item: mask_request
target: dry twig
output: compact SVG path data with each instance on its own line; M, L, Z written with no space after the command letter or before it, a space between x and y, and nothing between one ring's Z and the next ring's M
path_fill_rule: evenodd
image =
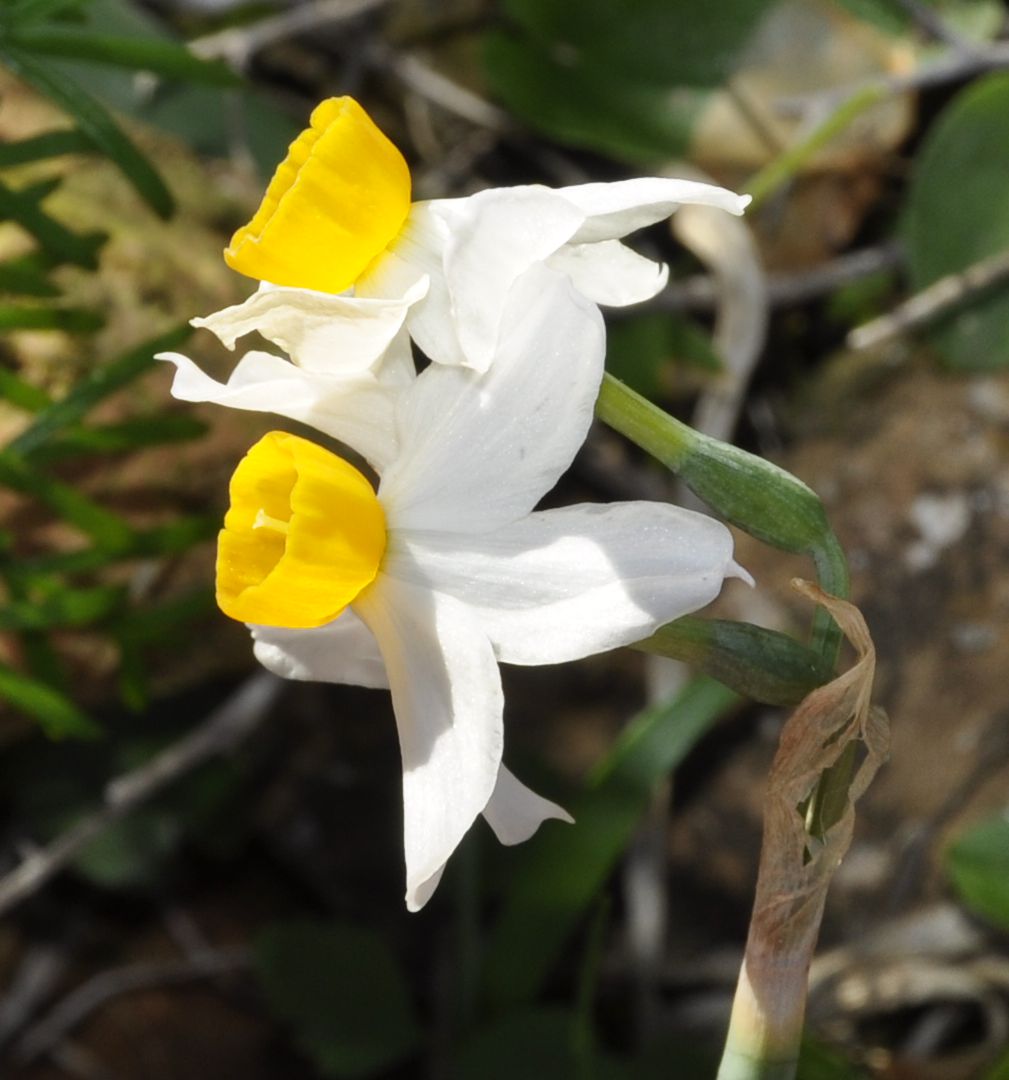
M812 110L819 116L852 98L869 93L875 93L879 100L970 78L984 73L1009 67L1009 41L988 44L981 44L969 50L955 49L935 60L921 65L912 71L891 76L883 75L872 77L857 83L840 86L798 97L781 98L775 106L785 115L805 114Z
M1003 251L978 261L963 271L942 277L888 313L850 331L846 344L851 350L860 351L872 349L897 336L927 325L991 288L1009 281L1009 251Z
M845 253L826 263L797 272L772 274L766 277L767 300L772 307L786 307L799 305L827 294L842 286L874 274L898 268L903 263L903 252L898 244L890 243ZM696 275L673 284L652 300L631 310L636 314L644 310L711 310L719 301L720 287L715 278L709 275Z
M220 59L239 71L244 71L256 53L272 44L340 22L347 20L384 5L389 0L310 0L273 16L261 19L247 26L232 27L192 40L189 47L197 55L205 59Z
M227 950L210 950L184 959L157 963L140 963L102 972L85 982L60 1001L41 1021L29 1029L17 1045L13 1056L19 1065L26 1065L55 1050L72 1031L88 1016L113 998L137 991L180 985L246 970L250 961L245 949Z
M370 46L371 58L375 64L391 71L411 91L448 112L468 121L478 127L501 133L511 130L514 126L506 112L432 67L417 54L400 52L376 41Z

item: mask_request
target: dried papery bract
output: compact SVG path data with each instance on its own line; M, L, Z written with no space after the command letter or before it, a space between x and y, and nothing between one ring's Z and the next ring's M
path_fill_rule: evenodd
M875 649L858 608L827 594L811 583L795 580L792 586L831 614L855 650L858 658L849 670L808 695L785 724L770 774L764 809L764 831L755 902L718 1080L786 1079L794 1077L803 1022L808 975L830 879L851 842L855 804L887 756L889 735L886 715L870 703L875 669ZM807 830L804 810L820 778L854 744L862 758L849 786L842 811L820 839Z

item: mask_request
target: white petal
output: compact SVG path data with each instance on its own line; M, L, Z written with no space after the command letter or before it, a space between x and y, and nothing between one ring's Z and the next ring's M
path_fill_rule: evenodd
M401 328L411 305L421 299L428 289L426 280L421 278L412 282L400 299L363 299L302 289L271 286L256 292L243 303L192 321L193 326L209 328L228 348L233 348L237 338L254 331L284 349L294 362L305 369L332 374L364 373L378 364Z
M578 294L567 280L543 267L535 267L515 285L505 316L501 344L491 369L483 376L458 367L430 366L403 395L398 409L400 454L383 476L379 491L391 529L487 530L527 514L568 466L587 435L601 378L605 340L599 309Z
M403 760L404 828L408 908L417 910L431 893L430 879L440 871L470 826L488 802L496 784L501 757L503 697L499 673L491 645L468 609L456 600L382 575L354 603L354 609L377 639L389 677Z
M545 820L556 819L573 825L574 819L564 809L536 794L518 780L506 767L501 765L492 797L483 811L483 816L494 832L499 842L509 846L521 843L531 838ZM416 910L423 906L434 892L441 879L444 869L444 865L420 887L416 890L412 899Z
M428 902L440 883L445 869L445 863L437 871L414 889L408 892L406 897L408 910L414 912L421 910Z
M562 808L538 795L525 786L506 768L501 765L496 786L483 814L499 841L506 845L515 845L531 838L545 820L555 819L573 823L574 819Z
M389 252L357 286L361 295L389 295L396 282L406 281L404 263L428 274L432 282L428 296L411 311L408 324L415 341L432 360L445 364L461 364L483 372L490 365L502 333L502 318L512 285L529 268L544 261L564 244L583 223L583 215L555 192L540 185L486 190L469 197L415 204L405 227Z
M718 186L695 181L655 177L634 179L612 183L594 183L561 188L557 192L585 215L586 220L572 238L572 242L591 242L621 238L631 232L669 217L680 204L694 203L715 206L734 214L741 214L750 201L749 196L741 196Z
M348 609L332 622L316 629L288 629L250 625L256 658L269 670L282 677L295 680L327 682L377 688L388 688L388 679L378 646L370 630L353 611Z
M172 387L174 397L191 402L208 402L249 411L272 413L307 424L344 443L360 453L377 469L381 469L394 457L396 449L395 410L395 391L381 384L370 374L348 377L339 377L306 372L280 357L257 351L249 351L238 363L226 383L221 383L207 375L186 357L176 353L160 353L157 358L174 364L177 370Z
M732 560L732 537L727 528L712 518L664 503L633 502L608 505L584 505L535 513L518 522L480 536L435 533L393 536L385 564L389 573L455 595L474 611L502 661L528 665L567 661L638 641L665 623L703 607L717 596L726 577L746 575Z
M393 246L373 262L355 285L355 294L362 297L391 298L403 296L421 279L429 284L425 298L413 307L408 322L410 333L427 356L439 364L467 366L453 318L453 307L443 267L449 232L448 224L431 210L433 203L421 202L413 205L407 220Z
M583 222L583 215L549 189L535 186L485 190L465 199L438 201L431 208L448 223L449 237L444 256L444 272L450 297L451 313L467 363L480 371L486 370L494 357L502 329L502 318L512 285L528 268L547 259L574 235ZM420 310L419 319L435 317L428 305ZM416 330L414 336L424 348Z
M596 303L612 306L624 306L650 299L663 289L668 279L668 268L636 253L616 239L594 243L565 245L546 262L549 267L569 276L577 290Z

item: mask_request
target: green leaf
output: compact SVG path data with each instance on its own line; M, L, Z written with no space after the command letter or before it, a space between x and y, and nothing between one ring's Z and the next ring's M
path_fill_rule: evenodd
M84 626L106 617L122 605L125 598L125 588L118 586L97 586L79 589L66 588L41 600L29 601L9 600L0 607L0 631L45 630L57 627L75 627Z
M32 385L4 367L0 366L0 397L15 406L29 412L38 412L48 407L52 403L48 393Z
M133 532L122 545L106 546L94 546L71 552L63 552L21 559L3 566L3 572L9 580L30 581L39 575L93 572L124 558L168 556L184 552L197 543L214 538L220 528L220 519L209 516L188 516L148 530Z
M10 259L0 263L0 291L20 295L42 298L52 298L60 295L60 289L49 280L46 275L54 261L45 258L41 252L34 252L30 254Z
M805 1036L801 1045L796 1080L869 1080L869 1074L863 1069L822 1043Z
M158 879L166 858L175 850L181 837L180 824L172 814L152 809L142 809L105 827L72 861L75 869L99 887L109 889L126 888L150 885Z
M196 543L216 538L222 523L217 516L205 515L193 515L179 518L162 526L158 526L136 534L132 546L132 554L149 557L179 554L186 551Z
M691 320L670 314L654 312L621 319L608 328L606 366L614 376L644 396L651 399L668 397L671 381L671 367L684 362L707 372L716 373L722 370L722 362L713 347L709 334Z
M91 0L5 0L5 8L2 12L2 21L9 25L24 25L54 17L85 6Z
M817 653L785 634L743 622L707 619L689 616L667 624L650 637L633 645L639 650L687 662L744 696L763 703L781 706L795 705L830 677Z
M61 261L92 269L97 267L96 252L104 241L104 237L93 234L82 236L71 231L46 213L38 204L37 200L30 198L0 182L0 217L14 221L34 237L47 254Z
M156 606L149 606L124 613L113 628L113 633L132 648L167 642L185 632L194 621L204 617L216 609L213 590L200 587Z
M127 69L53 58L48 63L78 81L107 106L137 118L147 126L180 136L194 152L209 156L220 155L234 135L229 117L235 109L247 120L243 138L265 181L302 127L267 94L242 86L233 92L228 108L223 108L219 89L176 82L162 87L154 94ZM115 36L176 42L160 19L131 0L90 0L87 9L87 27L93 31Z
M48 737L55 739L67 737L91 738L101 734L101 729L80 709L68 698L48 685L0 664L0 697L15 708L38 722Z
M912 287L917 292L941 277L959 272L982 259L1009 248L1009 200L1006 196L1006 177L1009 173L1009 75L1001 74L977 81L959 94L945 110L916 155L904 228ZM945 319L929 336L949 365L957 369L981 370L999 368L1009 363L1009 287L1005 286L978 297Z
M358 926L303 922L274 925L262 933L255 944L255 966L270 1009L291 1028L295 1044L312 1059L321 1076L347 1078L370 1076L406 1058L419 1049L421 1037L403 975L383 936Z
M41 464L88 454L106 454L127 452L145 447L190 441L206 433L207 425L193 417L181 415L164 415L133 419L113 424L71 428L61 435L53 436L30 454L32 461Z
M956 840L946 853L946 871L961 900L970 908L1002 929L1009 929L1009 811L969 829Z
M169 217L174 209L174 199L161 178L144 156L118 126L105 108L70 78L53 67L39 62L27 52L5 40L0 43L0 57L13 72L55 103L75 120L80 131L103 153L116 164L145 201L163 218Z
M505 13L540 47L553 52L560 67L579 59L592 68L605 68L622 80L659 86L718 86L732 73L739 51L746 42L758 18L771 6L771 0L722 0L717 4L700 5L690 0L626 0L618 5L609 0L504 0Z
M69 485L54 480L25 461L9 449L0 450L0 483L39 500L64 519L94 539L99 546L110 551L121 552L128 548L135 532L123 519L101 507Z
M488 996L497 1007L530 1002L536 997L577 924L617 863L659 784L676 768L705 733L738 702L736 695L716 682L703 677L693 680L676 699L642 712L626 729L611 754L590 776L583 794L569 808L577 823L573 826L549 825L515 853L515 865L510 874L501 910L488 944L484 969Z
M78 422L101 401L154 366L154 353L177 348L191 333L189 326L181 326L168 331L133 348L110 363L95 369L74 385L65 398L38 414L34 422L9 444L10 450L23 455L31 454L55 434Z
M1009 1053L1004 1053L984 1075L982 1080L1009 1080Z
M114 36L85 29L53 26L37 27L33 26L19 29L9 35L9 40L33 54L86 60L123 67L135 71L147 71L170 78L218 87L233 87L241 84L241 80L223 63L199 58L182 45L169 41Z
M0 144L0 167L5 168L67 154L94 152L95 148L91 140L76 129L59 129L17 141Z
M495 95L515 114L532 127L567 145L583 147L637 164L647 164L686 152L695 122L705 104L706 92L686 89L673 95L671 89L616 81L605 68L592 70L579 63L561 67L545 52L508 34L490 32L484 40L484 66Z
M21 189L19 193L23 198L30 199L37 203L41 203L56 191L62 183L62 177L54 176L31 182Z
M120 699L126 708L137 714L143 713L148 707L150 702L149 683L146 667L141 649L133 644L129 639L120 636L118 640L119 650L119 664L117 679Z
M559 1080L583 1076L598 1080L629 1080L633 1074L628 1066L611 1057L596 1054L587 1064L578 1057L572 1042L573 1015L560 1008L540 1008L512 1013L477 1031L461 1048L451 1074L457 1080L515 1080L519 1078L553 1078Z
M485 37L485 68L495 94L528 124L561 141L615 155L634 162L662 160L686 150L695 121L711 89L720 85L732 72L737 56L771 0L725 0L717 4L698 4L683 0L636 0L618 5L606 0L510 0L505 6L512 25L509 32L492 32Z
M0 305L0 331L25 330L48 330L75 333L93 332L101 329L105 321L101 313L84 309L19 305Z

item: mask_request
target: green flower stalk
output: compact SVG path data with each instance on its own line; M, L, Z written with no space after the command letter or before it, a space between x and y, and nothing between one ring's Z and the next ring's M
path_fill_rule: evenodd
M637 647L692 662L749 697L777 704L800 704L784 729L769 781L762 851L753 915L718 1080L790 1080L795 1074L802 1035L808 976L831 874L850 843L854 804L886 755L886 720L869 706L874 669L873 647L860 613L843 599L849 590L845 556L816 494L798 479L762 459L697 432L665 413L607 374L597 404L597 415L668 467L721 516L763 542L813 559L821 588L798 582L796 586L817 604L809 649L779 634L742 624L690 618L668 625ZM831 682L843 634L858 652L857 664ZM860 749L864 759L855 771Z

